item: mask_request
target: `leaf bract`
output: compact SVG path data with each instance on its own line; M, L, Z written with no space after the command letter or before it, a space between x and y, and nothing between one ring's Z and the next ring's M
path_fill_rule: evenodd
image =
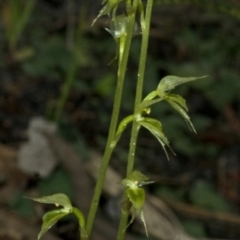
M157 88L157 90L159 97L162 97L165 93L166 92L170 91L176 87L176 86L192 81L203 78L207 77L208 76L194 77L182 77L174 76L168 75L170 76L164 76L166 77L162 78Z
M46 213L43 217L43 221L41 230L39 234L38 235L38 240L52 227L55 223L63 217L69 214L63 211L58 209L59 210L54 210Z
M32 200L42 203L51 204L55 204L57 206L62 206L63 208L62 212L63 211L70 212L72 209L72 205L69 198L64 194L60 193L56 194L55 194L48 196L46 196L38 198L29 198Z
M150 131L157 139L161 145L168 159L169 159L169 157L166 150L165 146L169 147L172 152L174 153L171 148L169 142L167 138L163 132L162 128L162 124L158 121L154 119L150 118L144 118L144 120L139 121L140 126L141 125Z
M175 99L170 97L166 97L165 99L179 114L183 117L190 129L191 130L196 133L196 131L192 123L188 114L187 113L187 106L185 105L180 104L180 102Z

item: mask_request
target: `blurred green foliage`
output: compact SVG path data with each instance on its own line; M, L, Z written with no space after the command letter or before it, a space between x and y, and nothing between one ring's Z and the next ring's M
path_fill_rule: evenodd
M70 143L72 144L79 155L84 159L88 159L90 155L90 150L86 141L81 132L80 132L75 128L69 125L69 123L63 118L62 118L59 124L59 131L61 135L62 136Z
M98 79L98 80L95 85L95 90L98 95L99 93L99 96L106 98L113 96L113 90L115 86L115 75L111 73L104 75L102 78Z
M158 187L155 193L157 196L165 198L170 200L177 201L184 201L184 190L182 189L174 189L167 186L160 186L162 187Z
M239 18L234 18L238 10L236 6L232 6L236 11L227 11L220 7L210 8L206 1L195 1L199 5L181 5L180 2L191 3L191 0L176 1L179 5L164 6L165 15L158 14L164 4L168 4L174 1L158 1L161 5L156 5L156 12L152 22L153 32L151 37L145 77L144 95L155 89L160 79L165 75L190 76L210 75L209 77L178 88L176 92L188 100L189 114L199 135L190 134L183 119L178 116L163 102L160 107L153 107L153 115L162 122L164 131L178 157L177 161L188 159L193 159L200 162L215 161L220 153L222 146L213 141L204 141L197 137L202 134L217 126L220 130L230 129L221 111L228 105L233 106L239 117L240 85L240 73ZM0 26L0 36L10 36L9 32L17 31L13 35L15 40L0 38L0 65L4 71L15 73L16 69L21 70L22 76L34 81L45 78L49 81L58 81L60 85L64 84L70 65L76 60L77 66L72 87L69 94L68 107L64 109L64 116L60 122L61 133L76 146L81 155L88 156L88 146L99 144L100 148L104 146L109 125L109 118L112 107L112 97L115 86L117 60L108 65L116 54L114 40L102 28L104 21L90 29L92 19L85 18L82 23L83 26L76 35L79 35L72 50L66 45L66 36L65 9L56 10L53 6L48 13L45 6L41 8L44 1L24 17L21 12L13 16L19 16L14 21L22 20L21 27L13 24ZM215 211L230 211L230 206L226 201L208 181L202 181L194 183L189 190L189 198L194 205ZM139 53L139 40L137 36L133 39L125 88L129 90L123 94L123 113L122 118L129 114L133 105L135 90L135 74ZM56 192L63 192L71 198L74 193L68 174L60 168L48 179L40 181L38 187L41 195L49 195ZM9 64L9 46L18 44L32 50L31 54L14 65ZM157 194L178 201L184 201L184 189L174 189L164 186L157 190ZM157 144L150 142L152 148L142 162L137 164L143 166L149 161L165 161L156 158L161 150ZM26 215L31 215L31 207L24 206L19 197L23 193L18 193L10 204L18 211L22 211ZM202 226L194 222L185 222L185 228L195 236L205 236ZM75 108L80 110L94 112L93 117L88 119L80 112L78 118L71 118L71 112L68 108ZM128 146L123 139L117 153L121 158L120 163L126 159L126 150ZM143 133L139 142L142 146L138 152L139 156L145 148L150 135ZM48 106L50 101L57 102L60 90L60 86L54 93L52 98L42 104ZM178 6L191 6L185 9ZM75 19L82 17L78 13ZM194 14L189 14L190 8ZM78 25L76 20L74 27Z
M73 60L71 54L67 48L65 43L63 41L59 36L52 36L51 38L47 38L45 41L41 42L36 51L35 56L22 64L22 67L26 74L33 77L40 76L47 76L52 78L57 77L61 77L60 73L65 74L69 68L70 64Z
M29 21L35 5L35 0L24 1L22 0L10 0L2 3L2 19L4 24L6 35L8 39L10 50L15 51L24 29Z
M229 212L231 208L230 206L224 198L219 194L217 192L213 187L211 183L204 181L197 181L192 187L189 194L190 194L190 198L193 204L200 207L214 211L216 211Z
M12 208L14 212L22 216L27 217L31 217L35 215L36 214L35 210L34 205L31 201L26 201L26 199L22 197L27 194L21 191L16 191L12 198L12 199L9 204L11 208Z
M66 171L66 170L59 168L50 176L46 179L43 179L38 182L38 186L37 187L41 196L46 196L61 192L61 193L65 194L71 199L73 199L74 195L74 191L72 183L69 175Z
M231 209L230 205L226 201L223 196L221 196L213 186L212 183L208 182L204 180L197 180L190 188L188 191L189 199L191 203L192 204L199 207L207 209L213 211L229 212ZM155 193L159 196L164 198L167 199L177 201L185 201L186 199L186 195L187 191L182 188L174 188L166 186L162 186L158 187Z
M207 235L204 224L203 223L191 220L192 221L182 221L181 223L185 231L191 235L192 236L199 238L203 238L207 236Z

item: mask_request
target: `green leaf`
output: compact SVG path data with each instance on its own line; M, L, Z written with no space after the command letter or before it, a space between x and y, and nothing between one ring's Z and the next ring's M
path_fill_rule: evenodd
M69 213L67 213L62 210L54 210L47 213L43 216L43 222L41 230L39 234L38 235L38 240L52 227L55 223L63 217L67 215Z
M208 76L194 77L183 77L173 76L169 75L171 76L166 76L163 78L161 80L157 88L157 90L159 97L161 97L165 95L165 92L170 91L176 87L176 86L192 81L206 77Z
M45 196L40 198L29 198L31 199L38 202L42 203L51 204L55 204L57 206L61 206L65 209L61 211L69 212L72 211L72 205L69 199L65 194L59 193L58 194L54 194L49 196Z
M127 191L127 194L129 199L132 203L133 207L138 210L142 209L143 205L145 201L145 193L143 188L139 188L135 189L128 188L126 191Z

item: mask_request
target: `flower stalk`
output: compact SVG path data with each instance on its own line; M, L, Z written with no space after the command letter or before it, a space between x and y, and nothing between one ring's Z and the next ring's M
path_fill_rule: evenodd
M128 16L129 21L126 34L126 38L125 42L124 49L122 56L119 60L118 78L117 83L114 101L114 103L110 126L107 143L100 168L98 179L96 185L87 220L86 227L87 232L90 237L92 229L97 211L105 177L111 155L114 148L111 145L114 139L117 125L120 108L123 85L125 77L126 70L127 64L130 48L134 28L136 12L138 4L138 0L134 0L132 7L133 10Z
M141 14L142 39L140 57L139 63L137 83L135 101L134 111L136 115L138 109L138 105L141 103L142 99L142 93L144 78L146 62L149 34L151 17L153 2L153 0L148 0L146 8L146 13L144 21L143 18L143 11ZM134 162L136 149L138 132L140 128L140 125L135 121L134 121L132 126L131 137L130 141L128 158L126 176L128 176L133 170L134 166ZM127 213L122 213L118 232L117 240L124 240L125 236L125 231L127 223L128 215ZM126 193L125 191L124 198L126 198Z

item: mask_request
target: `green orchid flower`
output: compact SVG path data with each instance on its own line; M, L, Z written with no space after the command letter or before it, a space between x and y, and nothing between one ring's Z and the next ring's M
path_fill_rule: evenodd
M118 45L116 55L113 60L117 59L119 55L119 65L121 62L124 50L126 39L127 33L127 29L129 24L129 20L127 16L123 14L116 17L110 21L110 28L105 28L113 37L117 44ZM111 60L110 64L112 62Z
M183 117L187 124L190 130L191 130L196 133L196 131L192 123L188 114L187 115L188 110L185 99L183 99L180 95L172 94L169 92L172 90L176 87L182 84L199 79L207 77L208 76L194 77L185 77L171 76L167 76L163 78L162 78L156 90L155 90L148 94L140 105L139 108L140 110L145 107L156 103L162 100L166 101Z
M99 18L104 15L111 15L112 12L112 16L114 20L115 17L117 8L119 3L123 1L124 0L103 0L102 3L102 5L104 5L100 11L98 15L94 20L92 24L93 25L97 20Z
M126 187L126 190L127 198L123 200L121 204L122 210L125 214L131 212L132 216L131 220L130 221L125 229L126 230L129 225L133 222L137 214L139 214L140 218L143 223L147 237L148 237L148 233L145 219L143 210L143 206L145 202L145 192L143 188L140 187L144 185L153 183L155 181L149 181L147 176L138 171L133 171L128 177L122 180L122 184Z
M81 235L81 239L88 240L88 235L85 229L85 220L84 216L80 210L75 207L73 207L69 199L65 194L60 193L58 194L54 194L49 196L45 196L40 198L29 198L32 200L41 203L49 204L53 204L57 207L62 207L59 209L53 210L46 213L43 217L43 221L41 230L39 234L38 235L38 240L40 240L45 233L58 221L62 218L66 216L71 213L75 215L78 218Z

